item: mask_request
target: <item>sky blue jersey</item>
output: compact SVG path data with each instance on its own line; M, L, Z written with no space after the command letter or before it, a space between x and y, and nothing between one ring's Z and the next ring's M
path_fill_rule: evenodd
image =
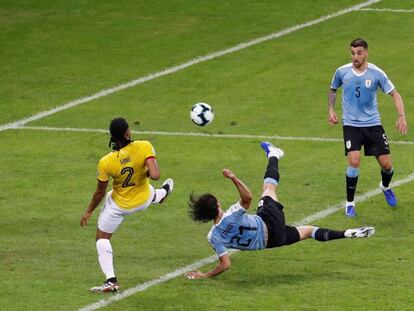
M367 69L362 73L356 72L352 67L351 63L338 68L333 77L331 84L331 88L335 90L342 86L343 87L342 96L342 106L343 114L342 121L345 126L365 127L372 126L381 125L380 115L378 110L377 97L377 89L380 88L384 93L388 94L395 89L393 84L382 70L373 64L369 63Z
M238 202L233 205L224 213L222 218L219 223L213 225L207 237L210 243L219 257L226 255L228 247L242 250L257 250L266 248L264 222L259 216L247 214L245 209Z

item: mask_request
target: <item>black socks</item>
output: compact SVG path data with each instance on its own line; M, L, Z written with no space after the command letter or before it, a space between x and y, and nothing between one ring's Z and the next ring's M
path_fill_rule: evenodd
M278 158L274 156L268 158L268 163L264 177L264 179L270 178L276 180L276 182L279 182L280 176L278 170Z
M347 197L347 201L350 202L354 201L355 191L356 191L356 187L358 180L358 176L354 177L353 177L346 176L346 187Z
M389 185L394 173L394 170L392 168L389 170L381 170L382 181L382 185L385 187L389 187Z
M340 239L345 238L345 234L344 236L345 231L337 231L323 228L319 228L314 232L313 236L314 234L313 238L316 240L323 242L336 239Z

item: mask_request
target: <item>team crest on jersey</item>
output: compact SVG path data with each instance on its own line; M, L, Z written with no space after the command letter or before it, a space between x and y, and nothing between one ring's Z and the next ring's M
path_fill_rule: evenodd
M351 141L349 140L347 141L346 142L346 148L349 149L351 148Z
M365 84L366 88L370 88L372 84L372 80L365 80Z

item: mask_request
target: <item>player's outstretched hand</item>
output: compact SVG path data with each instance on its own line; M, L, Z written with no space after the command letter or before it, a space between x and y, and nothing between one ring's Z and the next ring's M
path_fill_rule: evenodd
M223 172L223 176L227 178L231 179L235 177L235 174L230 170L225 168L222 172Z
M205 274L201 272L197 271L191 271L186 273L185 272L185 277L190 280L195 279L205 278Z
M91 213L87 211L82 215L80 222L81 227L83 227L87 226L87 223L91 216Z

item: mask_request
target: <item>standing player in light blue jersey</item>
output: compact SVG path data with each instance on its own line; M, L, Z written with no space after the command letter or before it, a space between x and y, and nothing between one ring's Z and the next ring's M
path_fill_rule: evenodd
M240 200L230 207L227 211L223 211L220 203L214 195L208 193L197 197L191 194L189 204L190 214L194 220L204 222L215 221L208 235L208 240L214 249L219 259L219 265L214 269L206 273L198 271L192 271L185 274L188 279L193 279L213 277L229 269L230 265L229 248L243 250L259 250L267 248L273 248L292 244L310 238L320 241L325 241L346 238L367 238L375 232L374 227L367 227L338 231L310 226L290 226L285 224L285 218L282 205L277 200L276 191L279 180L278 161L285 154L281 149L274 147L270 142L264 142L260 145L265 151L268 158L268 163L264 178L263 192L256 215L246 214L251 204L252 198L250 190L234 173L227 169L223 169L223 176L231 180L234 184L240 196Z
M368 43L364 40L359 38L352 41L350 46L352 62L337 69L333 77L328 98L328 118L330 125L338 124L338 118L334 110L337 89L342 86L343 90L342 95L342 117L345 153L348 159L348 166L346 172L346 185L347 199L345 205L345 214L350 217L356 217L354 196L358 179L360 163L360 151L363 144L365 156L375 156L381 168L381 181L379 186L385 196L387 203L392 207L396 206L397 200L390 186L391 181L394 171L390 155L390 149L387 137L381 123L377 100L377 91L379 87L383 93L391 95L398 114L396 127L401 134L406 134L408 129L405 117L403 100L393 84L381 69L367 61L368 55Z

